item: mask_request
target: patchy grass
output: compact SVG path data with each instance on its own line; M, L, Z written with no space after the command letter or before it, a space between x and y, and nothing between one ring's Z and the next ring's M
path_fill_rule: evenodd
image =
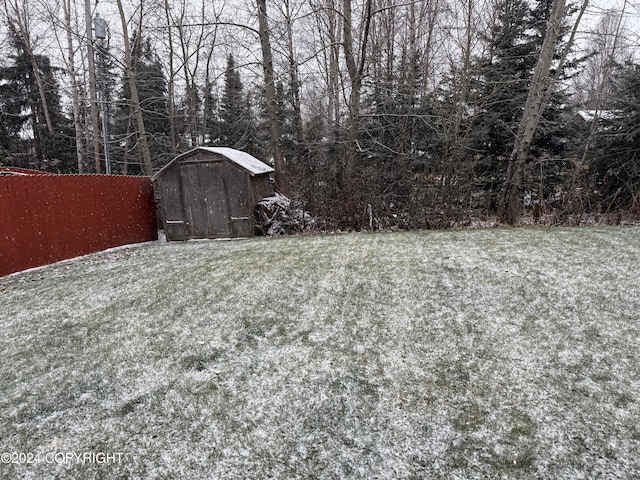
M123 452L122 461L105 464L69 461L0 464L1 478L300 478L633 478L640 474L640 227L618 228L507 229L301 237L145 245L103 253L0 279L0 351L0 451L46 455L50 453Z

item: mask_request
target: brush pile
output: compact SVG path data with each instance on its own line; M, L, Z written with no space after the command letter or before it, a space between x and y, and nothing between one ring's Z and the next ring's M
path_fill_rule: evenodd
M295 233L299 233L312 227L315 223L314 218L299 205L284 195L276 192L273 196L267 197L259 201L256 207L256 228L262 235L275 236Z

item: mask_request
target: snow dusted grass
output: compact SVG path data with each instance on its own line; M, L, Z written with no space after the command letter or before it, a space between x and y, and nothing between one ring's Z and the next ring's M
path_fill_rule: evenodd
M256 478L631 478L640 476L640 227L488 230L373 234L151 244L100 254L0 279L0 392L0 452L124 452L122 462L113 464L0 464L1 478L216 478L227 479Z

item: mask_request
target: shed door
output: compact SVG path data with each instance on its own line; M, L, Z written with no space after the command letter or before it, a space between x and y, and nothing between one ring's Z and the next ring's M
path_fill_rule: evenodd
M229 200L229 208L231 228L231 236L238 237L251 236L254 228L253 211L253 206L249 186L249 175L229 162L224 165L225 171L225 183L227 191L227 196Z
M181 173L183 189L185 211L189 224L191 237L202 238L216 236L228 236L230 232L230 222L223 176L223 164L219 162L213 163L186 163L181 166Z
M181 195L181 181L178 169L171 169L156 183L160 199L161 211L167 240L186 240L189 238L188 223L185 216Z

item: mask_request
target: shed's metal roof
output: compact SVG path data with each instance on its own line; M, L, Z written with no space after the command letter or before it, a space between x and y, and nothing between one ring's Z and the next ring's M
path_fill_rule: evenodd
M220 155L226 158L247 171L252 175L267 174L275 171L273 168L249 154L245 152L231 148L225 147L197 147L175 158L166 165L152 177L152 181L156 179L175 162L185 157L189 156L198 151L208 152Z

